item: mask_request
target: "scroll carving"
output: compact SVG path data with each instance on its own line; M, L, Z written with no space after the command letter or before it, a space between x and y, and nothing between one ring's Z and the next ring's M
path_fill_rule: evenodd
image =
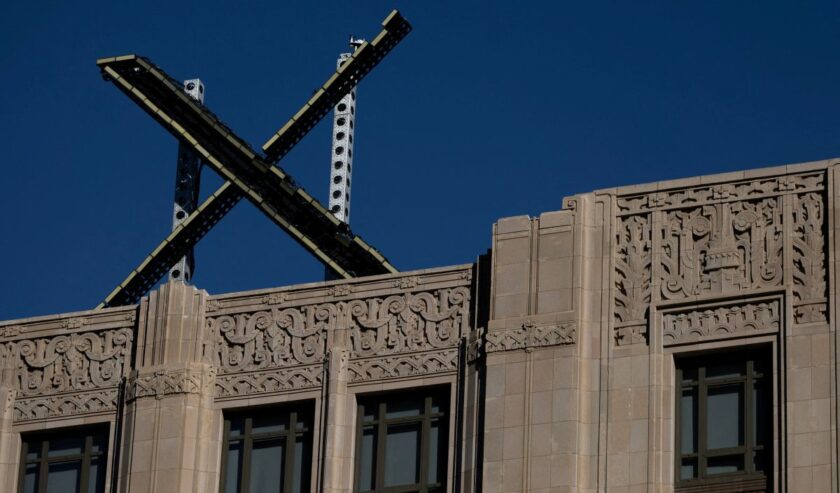
M351 357L356 358L374 356L383 356L403 352L412 352L453 347L458 344L467 322L470 295L467 287L456 287L429 292L409 293L381 298L373 298L349 301L346 306L350 331Z
M825 237L824 230L825 215L823 197L818 193L808 193L796 197L793 219L794 225L793 243L794 319L796 323L804 323L823 322L827 320L826 309Z
M105 387L116 387L120 381L130 353L133 333L130 328L96 332L86 332L29 340L22 340L9 343L11 352L17 360L17 374L20 397L37 396L53 393L97 389Z
M297 308L274 308L270 310L208 318L207 323L214 346L209 350L212 363L220 368L220 373L234 373L321 362L324 358L327 332L335 327L338 314L338 306L328 303Z
M615 261L615 341L619 345L645 342L648 310L651 298L651 229L649 215L621 217L616 241L617 249Z
M88 413L116 409L117 389L128 366L132 348L133 332L130 328L64 334L48 337L10 341L0 345L0 356L15 369L17 400L15 404L15 420L26 420Z
M727 306L698 309L663 314L663 344L668 345L714 337L720 337L752 332L778 331L780 326L780 300L769 300L765 301Z

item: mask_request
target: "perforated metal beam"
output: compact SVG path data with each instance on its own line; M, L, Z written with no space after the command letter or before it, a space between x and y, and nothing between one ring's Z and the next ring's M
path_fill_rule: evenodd
M229 129L211 112L191 99L172 78L145 58L131 55L101 59L96 62L106 79L112 82L183 143L191 145L207 164L228 181L163 242L101 303L100 307L135 303L163 276L169 267L200 239L244 196L328 267L345 278L397 271L381 254L359 237L294 182L290 176L273 164L280 160L316 123L410 31L408 23L394 10L383 23L384 28L372 42L360 47L348 63L340 67L292 119L265 144L266 157L259 155Z

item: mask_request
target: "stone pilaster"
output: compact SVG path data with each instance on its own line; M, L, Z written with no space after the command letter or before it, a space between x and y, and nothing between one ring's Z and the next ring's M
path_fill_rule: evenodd
M12 431L14 412L14 405L16 394L13 377L14 377L13 368L0 354L0 491L16 491L20 449L20 435Z
M328 493L347 493L353 490L352 479L354 475L351 445L354 441L354 398L347 390L348 378L347 365L350 351L341 346L332 348L329 353L327 362L328 380L326 391L327 416L322 425L325 431L325 441L323 477L323 492ZM341 341L342 337L336 337L336 341Z
M218 470L221 436L221 412L214 408L215 369L203 357L205 339L204 320L205 292L176 281L164 285L141 304L135 371L131 373L127 383L123 441L125 457L123 462L124 490L134 492L212 492L218 490Z

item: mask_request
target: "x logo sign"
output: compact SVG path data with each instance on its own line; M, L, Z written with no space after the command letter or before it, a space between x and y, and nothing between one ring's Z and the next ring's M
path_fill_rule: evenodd
M180 84L146 58L131 55L99 59L97 63L104 77L113 83L173 135L193 148L203 161L227 181L207 199L150 254L97 308L134 304L243 197L245 197L328 267L343 278L349 278L397 271L379 252L361 239L309 194L297 185L288 174L276 165L322 118L412 30L410 24L395 10L382 22L383 30L370 42L363 43L291 119L262 146L263 154L256 152L207 109L185 93Z

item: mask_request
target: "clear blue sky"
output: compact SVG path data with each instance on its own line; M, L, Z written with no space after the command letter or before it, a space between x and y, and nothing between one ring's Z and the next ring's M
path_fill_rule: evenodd
M350 34L372 37L390 8L399 7L415 30L360 86L353 184L352 227L403 270L470 262L489 247L492 222L501 217L560 209L563 196L598 188L840 156L840 4L803 2L686 1L660 2L515 2L371 1L347 2L242 2L7 2L0 3L0 136L3 191L0 204L0 320L92 308L169 232L177 141L97 73L95 58L130 53L146 55L178 79L201 77L207 85L207 105L243 137L258 147L325 81ZM195 284L214 294L321 280L322 267L244 200L198 245ZM327 120L281 163L308 190L326 203L330 137ZM204 170L205 193L219 184L211 170Z

